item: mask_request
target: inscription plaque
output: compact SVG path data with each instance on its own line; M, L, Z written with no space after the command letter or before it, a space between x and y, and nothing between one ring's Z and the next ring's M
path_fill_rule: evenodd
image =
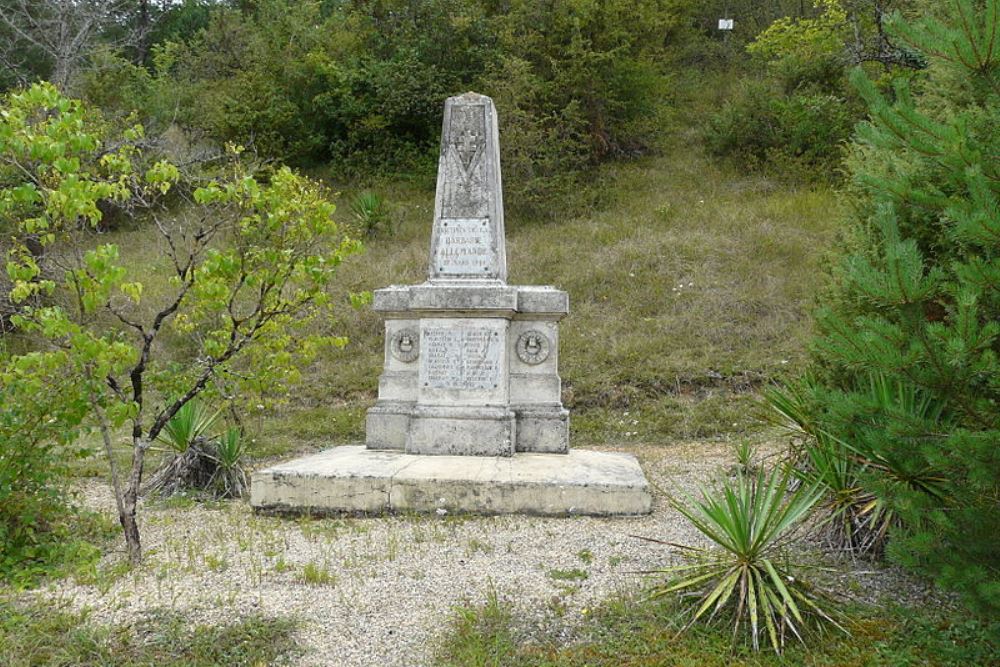
M496 264L496 254L492 244L492 236L488 218L459 219L441 220L438 229L438 240L433 259L439 274L480 274L490 271Z
M499 384L502 346L499 328L493 327L429 327L424 329L421 336L420 380L421 386L438 389L495 389Z

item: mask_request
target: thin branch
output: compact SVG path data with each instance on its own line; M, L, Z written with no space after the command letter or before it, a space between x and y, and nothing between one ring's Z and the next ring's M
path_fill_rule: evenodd
M96 394L91 390L90 400L100 428L105 452L109 462L113 494L118 512L120 517L125 517L124 499L118 466L114 456L109 422L106 413L97 398Z

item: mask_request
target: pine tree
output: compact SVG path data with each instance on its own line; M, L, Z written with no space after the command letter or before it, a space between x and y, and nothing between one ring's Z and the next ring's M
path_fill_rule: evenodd
M934 17L908 23L896 16L887 23L895 36L923 54L929 66L925 71L900 77L888 91L882 91L860 70L852 78L869 106L870 120L860 125L849 162L856 213L851 230L852 245L836 275L832 298L820 313L816 355L825 426L867 463L866 485L893 509L899 521L888 547L890 557L934 577L941 585L959 591L972 608L984 613L1000 612L1000 279L1000 0L957 0L939 5Z

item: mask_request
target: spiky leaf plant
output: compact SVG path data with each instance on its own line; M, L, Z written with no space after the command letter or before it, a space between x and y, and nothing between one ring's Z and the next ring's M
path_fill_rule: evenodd
M765 419L798 438L792 448L792 463L797 477L804 483L825 491L817 506L827 516L820 531L830 546L854 553L864 553L882 550L892 517L884 502L863 488L860 478L865 463L845 443L822 428L813 420L812 411L808 404L815 389L808 377L799 383L782 387L772 387L764 393L763 400L768 409Z
M143 489L143 494L156 493L166 496L190 489L205 489L211 486L216 468L214 446L207 435L217 421L221 411L211 409L203 402L193 399L184 404L165 425L158 440L168 445L172 454L150 478Z
M728 618L732 624L734 640L741 630L748 633L754 650L760 650L760 638L763 633L773 649L780 654L790 634L802 640L806 623L830 624L843 630L834 618L831 601L799 578L798 574L811 566L797 561L787 547L823 493L822 489L801 485L791 491L794 476L790 468L785 466L768 472L761 470L751 475L741 474L734 479L724 481L716 494L701 488L701 498L671 499L671 504L713 543L707 548L670 544L682 550L685 563L655 571L670 577L653 589L654 597L674 593L694 595L695 600L690 622L685 629L697 622Z
M744 474L752 472L755 468L754 460L757 455L757 447L748 439L742 439L733 444L733 453L736 460L736 466L735 470Z
M893 501L900 489L916 491L935 501L942 501L946 495L945 480L937 470L928 465L916 466L878 444L888 438L906 440L906 434L898 428L886 428L884 423L876 428L859 419L849 432L833 426L821 426L822 413L814 407L819 389L808 377L796 384L768 390L763 397L770 410L770 420L801 439L793 449L796 474L803 482L827 490L819 505L829 514L823 530L831 545L858 554L883 554L892 527L900 525ZM876 373L859 383L858 392L871 414L892 415L894 422L905 430L909 425L930 423L946 425L942 404L911 386Z
M178 455L183 454L197 438L202 437L213 427L220 413L211 409L203 402L193 399L184 404L166 424L163 429L158 440L166 444Z
M354 216L361 226L366 236L370 238L375 237L388 224L389 212L384 198L376 193L369 191L365 191L356 196L351 203L351 210Z
M238 498L244 495L248 487L246 475L241 463L247 448L246 443L239 428L232 427L226 430L215 442L215 459L217 467L212 477L211 484L217 496L227 498Z

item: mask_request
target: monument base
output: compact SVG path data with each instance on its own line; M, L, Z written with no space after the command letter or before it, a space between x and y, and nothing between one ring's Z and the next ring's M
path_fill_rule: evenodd
M515 437L515 415L509 408L494 406L426 406L416 405L412 415L405 447L406 453L428 455L500 456L510 456L513 452L513 445Z
M651 492L636 458L629 454L574 450L566 454L520 453L507 457L453 456L445 455L431 456L413 455L390 450L373 450L360 446L341 446L253 473L250 502L254 508L264 510L329 513L446 512L490 514L520 513L542 515L639 515L651 512Z

